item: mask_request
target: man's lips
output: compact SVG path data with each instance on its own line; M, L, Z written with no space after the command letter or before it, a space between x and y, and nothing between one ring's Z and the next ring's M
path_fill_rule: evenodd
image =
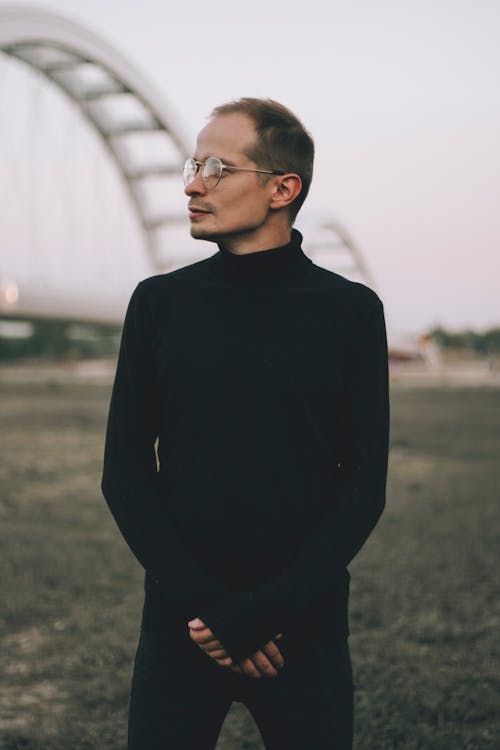
M211 212L210 211L200 208L202 207L192 206L188 206L188 209L190 218L196 218L207 215Z

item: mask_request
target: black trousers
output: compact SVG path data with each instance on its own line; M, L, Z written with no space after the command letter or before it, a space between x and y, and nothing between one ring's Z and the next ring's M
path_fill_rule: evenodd
M353 730L353 685L351 663L347 640L330 642L283 637L277 642L286 664L276 678L253 679L218 665L190 640L186 627L167 636L142 629L136 656L131 691L128 750L214 750L221 727L233 701L240 701L247 707L256 722L267 750L351 750Z

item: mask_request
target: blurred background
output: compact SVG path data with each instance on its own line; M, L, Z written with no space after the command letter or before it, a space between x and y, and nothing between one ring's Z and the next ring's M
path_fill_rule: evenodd
M356 748L498 748L499 679L492 666L498 656L499 593L493 572L499 563L500 407L500 210L500 6L491 0L422 2L346 0L275 5L222 0L171 5L155 0L101 0L16 3L0 4L0 396L0 504L2 559L1 663L7 677L0 689L0 748L123 748L129 680L140 617L142 574L110 518L99 490L104 428L123 314L137 281L211 255L216 247L190 239L181 174L183 160L193 153L196 135L215 105L240 96L272 97L291 108L311 132L317 146L312 189L295 225L304 235L304 251L318 264L373 287L384 302L389 340L393 414L388 506L376 533L353 563L352 646L357 686ZM258 733L244 707L234 706L227 719L217 748L262 748Z

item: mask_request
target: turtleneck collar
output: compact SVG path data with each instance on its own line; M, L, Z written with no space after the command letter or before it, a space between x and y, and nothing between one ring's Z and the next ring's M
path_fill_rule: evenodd
M233 253L223 246L219 244L219 251L213 257L213 269L220 280L244 286L272 286L304 276L312 262L304 253L301 248L302 236L296 229L292 229L290 242L282 246L240 255Z

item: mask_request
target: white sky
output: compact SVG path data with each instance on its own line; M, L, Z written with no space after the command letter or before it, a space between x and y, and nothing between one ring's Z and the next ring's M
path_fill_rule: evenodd
M54 0L29 4L62 13L94 30L126 55L163 93L192 144L212 106L239 96L269 96L291 107L310 130L316 142L315 177L308 201L310 210L330 216L345 225L363 252L372 269L394 330L417 331L438 323L451 327L500 325L500 3L496 0L334 0L284 1L193 0L171 3L160 0ZM9 5L26 5L10 0Z

